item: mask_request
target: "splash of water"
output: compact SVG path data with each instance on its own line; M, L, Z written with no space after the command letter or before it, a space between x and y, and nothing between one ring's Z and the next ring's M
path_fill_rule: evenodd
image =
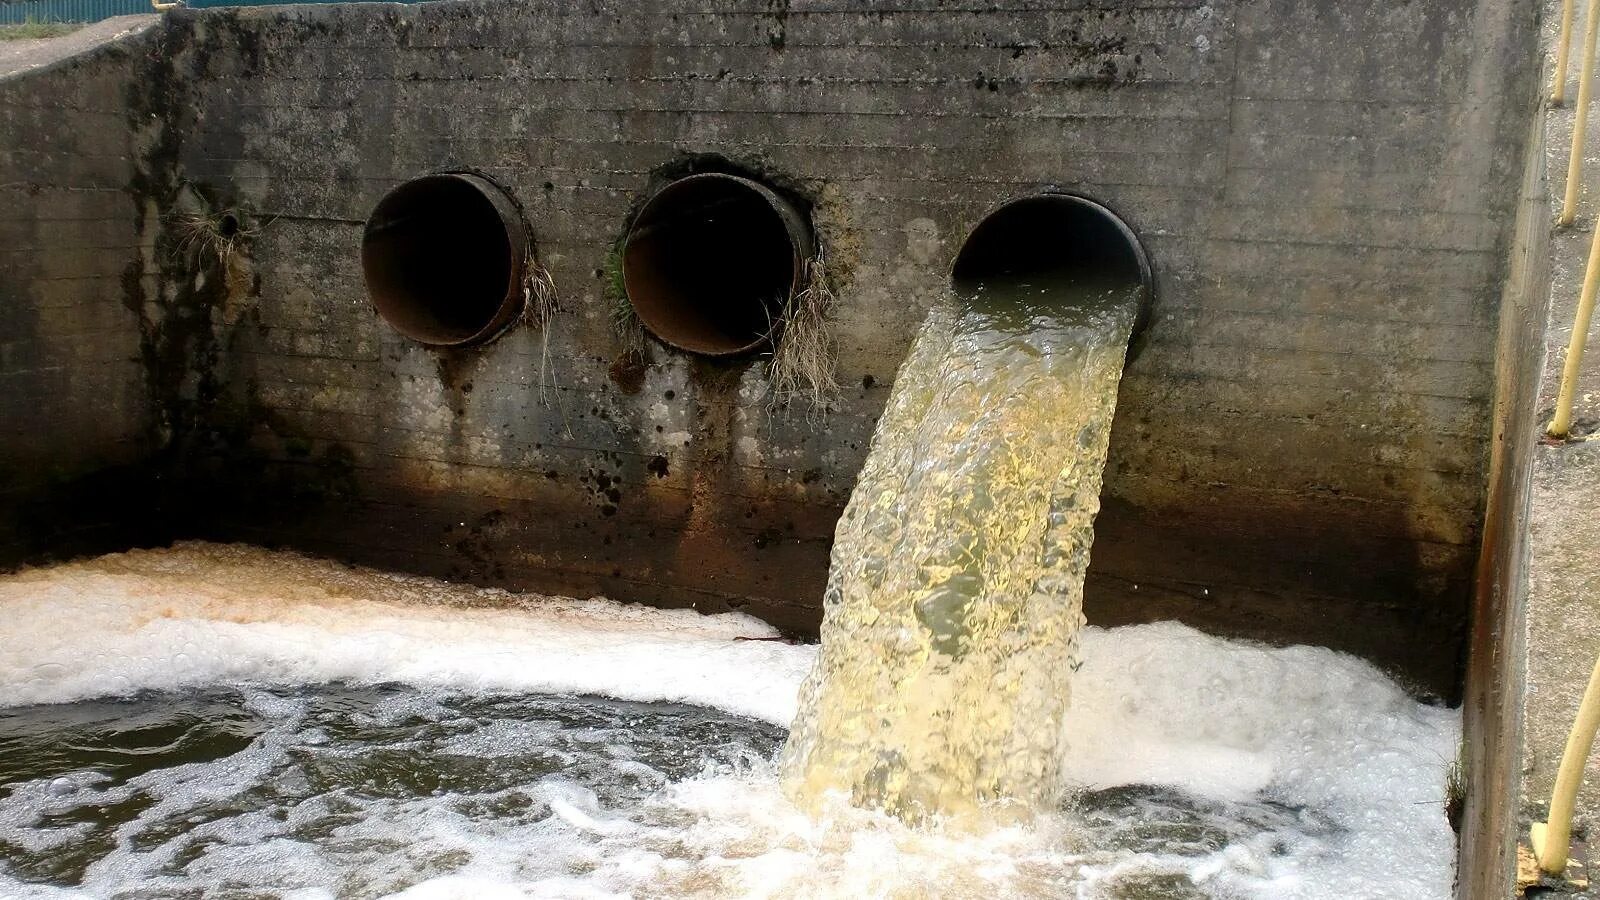
M813 803L834 790L910 819L969 813L998 801L1048 808L1059 799L1060 738L1083 618L1081 596L1118 385L1135 310L1137 287L1084 280L1041 285L1007 282L934 307L899 374L864 468L837 531L825 604L821 654L805 685L783 760L786 788L793 798Z

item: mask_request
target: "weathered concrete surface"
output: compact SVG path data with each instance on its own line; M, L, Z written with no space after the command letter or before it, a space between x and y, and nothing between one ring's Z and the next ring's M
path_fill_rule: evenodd
M1497 340L1537 57L1534 11L1497 2L971 4L532 1L182 12L169 16L143 61L132 195L161 221L193 195L247 216L247 279L175 253L171 230L156 232L140 321L148 386L174 466L163 470L193 533L297 546L366 562L478 581L716 609L744 607L801 632L815 626L833 528L898 365L964 234L999 200L1052 184L1103 200L1140 231L1155 264L1158 299L1148 342L1124 381L1088 595L1089 617L1104 624L1174 616L1227 633L1327 644L1367 655L1436 694L1457 694L1488 471ZM842 394L823 416L769 411L760 361L715 365L656 348L643 371L625 365L610 325L606 257L634 207L667 172L726 166L764 176L814 211L822 240L846 277L837 311ZM497 180L523 205L564 305L547 335L522 326L481 350L440 354L405 342L375 318L363 297L356 254L361 222L385 190L418 173L469 167ZM5 135L33 101L15 97L0 106ZM0 182L57 179L9 161ZM70 81L39 79L30 96L73 95Z
M1591 670L1600 652L1600 505L1600 441L1536 447L1533 464L1533 495L1529 526L1530 555L1527 621L1528 642L1524 764L1524 813L1519 833L1525 842L1528 821L1542 820L1566 739ZM1540 387L1540 422L1549 420L1572 333L1574 315L1600 201L1593 185L1600 184L1600 118L1591 115L1585 144L1584 179L1576 227L1556 230L1552 242L1552 280L1547 359ZM1577 392L1577 433L1593 433L1600 414L1600 349L1591 331ZM1575 111L1570 105L1549 111L1547 151L1554 194L1558 199L1564 188ZM1592 834L1600 822L1600 758L1590 755L1578 808L1578 822ZM1567 97L1575 98L1579 47L1575 46ZM1547 27L1546 40L1552 55L1556 37L1553 26ZM1553 19L1557 8L1553 3L1546 15Z
M142 233L148 204L130 193L139 180L134 137L143 127L128 105L141 55L148 51L156 16L115 19L13 54L0 50L0 224L0 524L0 565L51 553L71 553L128 543L138 530L160 540L147 499L154 485L140 466L161 448L158 410L147 387L136 296L154 283L156 272L144 263L153 235Z
M1458 898L1502 897L1512 888L1520 791L1521 734L1526 653L1525 636L1528 510L1531 488L1531 469L1548 311L1550 210L1544 154L1532 151L1527 157L1501 309L1489 481L1483 538L1474 590L1463 706L1464 738L1459 758L1466 793L1460 819ZM1544 116L1534 115L1530 124L1530 146L1543 148Z

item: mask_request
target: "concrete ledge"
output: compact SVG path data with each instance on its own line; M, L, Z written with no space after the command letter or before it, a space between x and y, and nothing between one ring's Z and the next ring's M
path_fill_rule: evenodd
M106 45L134 38L151 28L160 18L157 14L115 16L59 37L31 40L0 42L0 81L30 73L96 50Z

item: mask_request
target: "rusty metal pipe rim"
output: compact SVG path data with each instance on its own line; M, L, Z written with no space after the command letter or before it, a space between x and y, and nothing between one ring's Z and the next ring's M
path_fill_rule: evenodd
M750 353L770 343L780 328L784 304L804 287L807 261L814 255L815 242L807 218L777 192L753 179L725 173L701 173L674 180L655 193L640 210L626 235L620 259L626 297L645 328L669 346L703 356L726 357Z
M1149 323L1154 299L1154 275L1149 255L1134 229L1119 215L1106 205L1092 198L1063 190L1045 189L1008 199L986 213L968 233L952 264L951 275L952 282L973 279L975 241L981 244L989 230L1005 227L1006 220L1023 214L1051 219L1051 227L1067 227L1075 216L1089 216L1090 220L1110 227L1118 239L1111 248L1124 250L1128 256L1121 261L1130 279L1136 277L1140 284L1137 312L1131 336L1136 346ZM1063 244L1073 236L1067 230L1049 237L1062 239Z
M459 347L481 344L497 336L519 318L526 298L521 284L531 263L529 233L516 204L498 185L476 174L447 172L413 178L392 189L377 204L363 229L362 266L369 297L377 314L399 333L426 346Z

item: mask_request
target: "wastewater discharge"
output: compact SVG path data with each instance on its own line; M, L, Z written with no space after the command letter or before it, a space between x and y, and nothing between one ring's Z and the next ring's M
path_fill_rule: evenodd
M1080 632L1082 656L1055 766L1068 794L1033 817L980 829L908 823L834 795L800 808L779 787L779 750L817 647L785 643L757 619L468 588L251 547L189 543L0 576L0 897L570 898L623 897L1268 898L1442 900L1452 895L1454 836L1444 816L1445 773L1460 738L1459 712L1419 703L1367 663L1320 647L1273 648L1212 637L1173 623Z
M807 803L834 791L912 820L973 813L1001 802L1029 809L1054 807L1062 792L1059 747L1083 619L1082 594L1120 374L1141 288L1104 279L995 280L934 306L898 374L866 462L837 529L825 598L819 663L806 681L784 758L784 778L791 795Z

